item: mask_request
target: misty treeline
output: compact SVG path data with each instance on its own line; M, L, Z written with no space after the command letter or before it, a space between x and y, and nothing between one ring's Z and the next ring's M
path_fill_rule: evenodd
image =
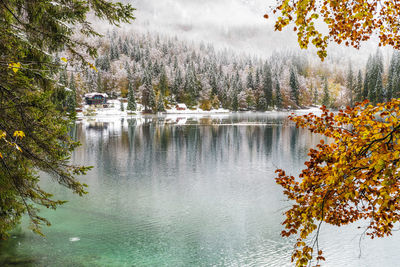
M353 104L366 98L375 104L400 95L400 53L394 52L386 75L382 55L379 50L369 57L366 68L356 70L348 60L332 57L323 63L308 56L304 53L284 52L274 53L267 59L241 54L226 50L216 50L211 44L196 44L178 40L176 37L166 37L155 34L145 34L136 32L124 33L113 31L93 41L99 48L99 55L95 62L98 72L76 69L72 71L63 70L60 75L60 83L71 89L64 97L63 104L71 110L82 102L82 94L89 92L107 93L111 98L123 97L128 99L128 109L135 110L138 102L142 104L146 110L154 112L161 111L178 103L184 103L190 107L198 106L205 110L216 109L221 107L232 110L265 110L289 108L299 108L312 105L324 105L335 108Z

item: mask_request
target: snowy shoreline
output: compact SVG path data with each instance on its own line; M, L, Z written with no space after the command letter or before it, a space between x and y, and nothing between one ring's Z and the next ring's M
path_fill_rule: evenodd
M125 118L129 119L130 118L155 117L165 117L169 118L180 117L197 117L212 116L210 117L219 116L229 116L233 114L238 114L253 113L269 115L281 115L285 114L289 115L293 113L295 114L302 115L310 113L318 114L322 111L317 107L310 107L306 109L292 110L274 110L261 112L259 111L231 111L227 109L222 109L222 108L215 110L205 111L199 108L192 110L189 109L185 110L168 109L164 112L159 112L155 114L144 114L139 110L135 112L126 111L126 103L124 103L124 111L120 111L119 105L114 105L114 107L104 108L94 108L86 106L84 107L83 112L78 112L77 117L77 121L85 120L89 119L90 120L96 119L113 120Z

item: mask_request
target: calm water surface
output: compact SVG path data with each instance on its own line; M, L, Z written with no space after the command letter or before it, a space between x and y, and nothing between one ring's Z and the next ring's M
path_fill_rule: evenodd
M43 176L43 187L69 202L55 212L43 210L42 214L53 223L52 227L43 229L47 238L36 236L26 229L26 220L13 234L10 240L0 243L0 266L224 266L291 266L290 257L293 241L280 237L282 213L289 205L274 180L275 168L283 168L295 176L303 168L308 149L321 139L286 123L286 114L277 114L239 114L198 117L184 116L151 117L136 119L101 119L79 122L71 134L83 144L74 154L72 159L74 163L94 166L93 170L81 180L89 185L89 194L82 198L73 195L65 189L55 184L47 177ZM354 225L340 229L325 226L320 239L328 260L323 266L400 266L400 238L396 231L393 237L382 240L362 240L360 258L359 237L362 231Z

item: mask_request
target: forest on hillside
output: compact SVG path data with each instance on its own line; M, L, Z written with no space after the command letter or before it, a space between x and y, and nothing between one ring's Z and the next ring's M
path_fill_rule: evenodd
M197 44L179 40L177 37L166 37L158 34L142 33L132 31L128 33L114 31L92 41L100 51L95 63L97 72L77 67L70 69L66 67L60 74L59 79L61 86L57 98L63 107L73 110L80 105L83 94L89 92L107 93L111 98L128 98L129 105L128 109L136 110L136 103L141 103L146 110L154 112L161 111L177 103L184 103L190 107L198 106L205 110L221 107L235 111L242 110L255 110L262 111L274 109L299 108L312 105L323 105L334 108L350 105L367 98L373 103L381 102L400 95L400 56L398 52L393 53L389 66L385 68L382 54L379 49L370 56L365 67L356 69L353 64L345 59L332 56L322 63L317 58L310 58L309 54L289 51L274 53L268 58L264 58L241 54L228 50L216 50L212 45L203 43Z

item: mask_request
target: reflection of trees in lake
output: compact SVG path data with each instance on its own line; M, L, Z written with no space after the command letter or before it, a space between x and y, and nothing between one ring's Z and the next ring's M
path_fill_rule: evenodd
M283 126L280 119L270 119L260 118L263 124L253 123L249 125L229 124L229 122L243 122L233 118L227 118L216 120L216 124L208 124L190 122L186 125L168 124L166 119L146 118L139 120L133 119L104 123L94 123L94 126L83 126L78 124L77 133L80 137L81 142L86 142L85 150L76 152L82 157L93 157L97 161L101 161L105 169L115 165L132 170L140 166L141 170L145 169L146 175L151 175L161 171L153 166L173 166L176 171L182 168L189 168L193 171L197 171L199 164L208 164L212 166L225 162L236 162L240 158L247 158L249 164L255 160L263 159L271 164L278 164L282 160L296 160L301 158L301 154L315 142L314 138L310 138L311 135L292 126ZM206 117L206 122L210 123L210 119Z
M297 153L296 152L298 137L298 129L291 127L290 130L290 150L291 154Z

